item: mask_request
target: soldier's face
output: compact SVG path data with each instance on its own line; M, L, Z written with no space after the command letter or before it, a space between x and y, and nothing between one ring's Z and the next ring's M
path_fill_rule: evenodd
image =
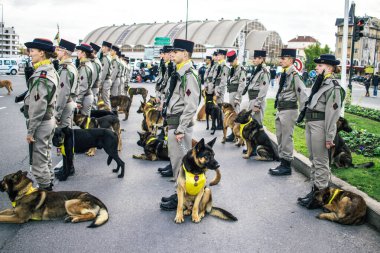
M323 71L325 71L325 74L331 73L332 71L332 67L330 65L324 64L317 64L315 69L318 74L322 74Z
M116 55L116 51L115 51L111 49L110 54L112 55L110 56L115 56Z
M293 63L293 59L290 57L280 57L280 60L279 60L281 67L285 68L290 67Z
M78 50L77 53L78 60L79 59L81 59L86 57L85 51L84 53L82 50Z
M63 58L65 54L65 50L57 47L56 49L57 57L58 60L62 60L62 58Z
M257 66L263 62L263 59L260 57L256 57L252 59L254 60L252 61L255 66Z
M211 60L210 59L206 59L205 63L207 64L207 65L211 63Z
M182 51L174 51L174 61L177 65L178 64L184 61L184 52Z
M105 46L101 46L103 47L101 49L103 53L108 53L109 52L109 48Z
M44 52L42 50L31 48L29 51L29 55L31 58L31 60L33 64L36 63L40 62L40 61L44 60Z
M163 56L164 61L166 62L170 60L170 53L164 53Z

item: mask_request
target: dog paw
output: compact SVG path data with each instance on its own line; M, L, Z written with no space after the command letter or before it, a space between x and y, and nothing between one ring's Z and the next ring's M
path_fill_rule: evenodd
M321 217L322 214L319 214L317 215L316 216L317 219L322 219L322 215Z
M125 175L122 174L118 175L118 178L123 178L124 176Z
M184 222L184 217L180 215L177 215L174 220L175 222L175 223L179 224Z
M191 215L192 211L190 210L185 210L184 213L185 216L187 216Z
M226 140L224 139L220 142L223 144L227 143L226 142Z
M117 173L118 171L118 169L113 169L112 172Z
M71 223L76 223L80 222L80 219L76 217L71 219Z
M243 158L245 159L249 159L251 157L248 155L244 155Z
M201 219L198 215L193 215L192 217L192 221L196 223L198 223L202 220Z
M199 213L199 218L201 219L205 217L205 212L204 211Z
M70 216L66 216L64 220L65 223L68 223L72 221L72 217Z

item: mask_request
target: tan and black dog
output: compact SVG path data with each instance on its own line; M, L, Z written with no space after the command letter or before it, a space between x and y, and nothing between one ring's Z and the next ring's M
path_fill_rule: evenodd
M133 96L136 95L141 95L145 104L146 100L148 94L148 90L146 88L140 87L135 88L129 87L128 88L128 93L131 99L132 100L133 100Z
M32 180L27 177L27 172L18 171L18 172L10 174L4 177L0 184L0 192L7 192L13 208L7 209L0 212L0 223L15 223L19 224L28 222L30 220L54 220L60 218L65 218L65 221L75 223L87 221L94 221L87 227L97 227L106 223L109 218L107 207L96 197L86 192L72 191L52 192L32 187Z
M12 82L8 80L1 80L0 83L0 88L6 87L5 88L7 89L8 93L9 96L13 90L12 86Z
M127 96L119 95L121 96L114 96L110 98L112 108L117 108L118 106L119 111L120 111L124 112L125 116L126 117L122 120L125 121L128 119L129 115L129 111L131 106L132 100Z
M360 196L352 192L343 190L337 188L331 187L327 187L326 189L316 192L315 198L319 206L323 206L325 213L320 213L316 218L328 220L342 224L349 225L358 225L364 223L367 209L365 200Z
M230 128L233 133L235 137L235 138L234 142L238 142L235 144L239 147L245 144L242 138L240 138L240 133L239 128L240 130L240 124L235 122L235 120L237 116L237 114L233 107L230 103L223 103L222 106L222 111L224 115L223 126L223 138L222 143L226 143L226 136L228 128Z
M206 177L205 173L207 169L214 170L218 169L220 166L214 158L215 154L212 148L215 143L216 138L206 144L203 138L184 156L182 163L182 168L179 173L177 180L177 189L178 203L176 215L174 220L176 223L180 223L184 222L184 215L192 215L192 221L198 223L205 216L206 212L213 216L214 216L227 220L237 221L237 218L227 211L220 208L214 207L212 205L212 199L211 190L206 185Z
M249 159L254 149L256 149L257 155L256 160L274 160L278 161L279 159L276 149L269 137L266 133L262 125L259 124L256 120L252 118L251 113L252 115L252 110L247 111L244 109L236 116L235 122L240 124L240 136L245 140L247 147L247 153L242 158Z
M158 127L162 127L163 125L163 121L162 112L155 107L158 105L153 102L149 101L147 103L141 102L141 104L137 112L139 113L143 113L146 126L146 129L150 132L156 133Z

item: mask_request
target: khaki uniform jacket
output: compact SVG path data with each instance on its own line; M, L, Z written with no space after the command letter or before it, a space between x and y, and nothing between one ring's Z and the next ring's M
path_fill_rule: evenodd
M168 71L168 63L164 63L166 64L166 70L162 84L161 93L161 100L163 100L165 102L167 95L170 84L170 77ZM174 72L176 68L176 64L173 62L172 61L173 65L173 69L174 68L173 72Z
M215 64L217 65L215 68L213 75L213 77L215 85L215 95L219 97L220 96L224 95L226 86L227 86L227 81L229 73L229 67L227 66L225 61L222 61L222 62ZM218 75L218 69L220 66L220 72Z
M268 71L264 65L262 65L262 69L254 76L248 87L248 91L252 90L257 91L258 91L258 95L256 99L254 99L253 106L259 108L263 107L262 106L265 102L266 97L270 83L270 75Z
M92 76L93 83L92 88L99 88L100 77L102 70L102 64L98 58L96 56L95 58L90 60L94 70Z
M110 78L112 73L111 60L109 53L107 55L103 55L102 62L102 70L100 78L100 83L103 84L105 80L106 80Z
M235 69L234 73L232 77L230 77L227 88L229 93L236 92L234 99L239 100L240 100L243 91L246 86L246 71L244 67L240 64L237 65L233 67ZM230 88L236 87L237 85L237 90L235 89L230 90L232 89Z
M208 65L207 68L206 72L205 77L206 88L207 94L213 94L214 92L214 86L213 82L214 78L213 78L217 63L214 63L212 66Z
M112 67L111 82L114 83L116 79L120 78L121 74L121 64L119 59L117 58L113 58L111 62Z
M177 129L177 132L185 133L185 129L193 125L193 120L194 116L196 113L200 100L201 89L200 85L198 81L198 75L196 71L192 68L192 62L187 62L182 68L177 71L180 77L174 90L167 109L167 114L181 114L180 119L179 125Z
M56 113L56 119L60 119L63 111L67 103L71 100L75 102L77 96L78 88L78 72L75 66L70 58L61 62L58 72L60 81L57 87Z
M305 104L308 99L308 97L306 93L306 89L301 77L299 75L294 66L292 65L287 69L286 74L287 75L285 84L283 89L279 95L278 103L279 102L284 101L297 102L298 99L299 105L299 110L303 109Z
M32 76L28 79L28 93L25 98L24 101L26 117L29 119L28 123L28 127L27 134L33 136L37 129L40 125L43 120L46 113L50 110L51 117L53 117L55 102L56 104L56 92L57 86L59 82L59 77L52 64L44 65L37 68ZM48 105L50 108L49 110Z
M330 76L324 80L319 90L313 97L311 103L307 106L309 109L321 112L325 112L325 123L326 141L333 141L335 137L336 133L336 123L340 116L343 101L345 97L345 91L340 85L339 81L334 76Z
M157 98L161 98L161 92L162 94L161 90L163 85L163 80L164 76L162 72L163 72L161 67L160 65L159 70L156 80L156 85L155 89L156 95ZM165 68L168 66L164 63L165 64ZM166 74L166 71L165 72Z
M87 58L86 60L82 61L78 70L79 74L78 83L78 92L77 101L75 101L79 104L83 104L84 96L92 94L91 90L92 84L92 74L94 71L92 64Z
M126 68L125 69L125 83L129 83L131 74L131 66L127 63L125 63Z

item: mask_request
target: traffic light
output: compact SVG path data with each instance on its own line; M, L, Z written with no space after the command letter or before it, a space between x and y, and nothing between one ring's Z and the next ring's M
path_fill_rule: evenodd
M354 32L354 36L353 37L355 42L359 41L364 35L362 31L363 31L364 27L364 21L363 19L359 19L355 18Z

